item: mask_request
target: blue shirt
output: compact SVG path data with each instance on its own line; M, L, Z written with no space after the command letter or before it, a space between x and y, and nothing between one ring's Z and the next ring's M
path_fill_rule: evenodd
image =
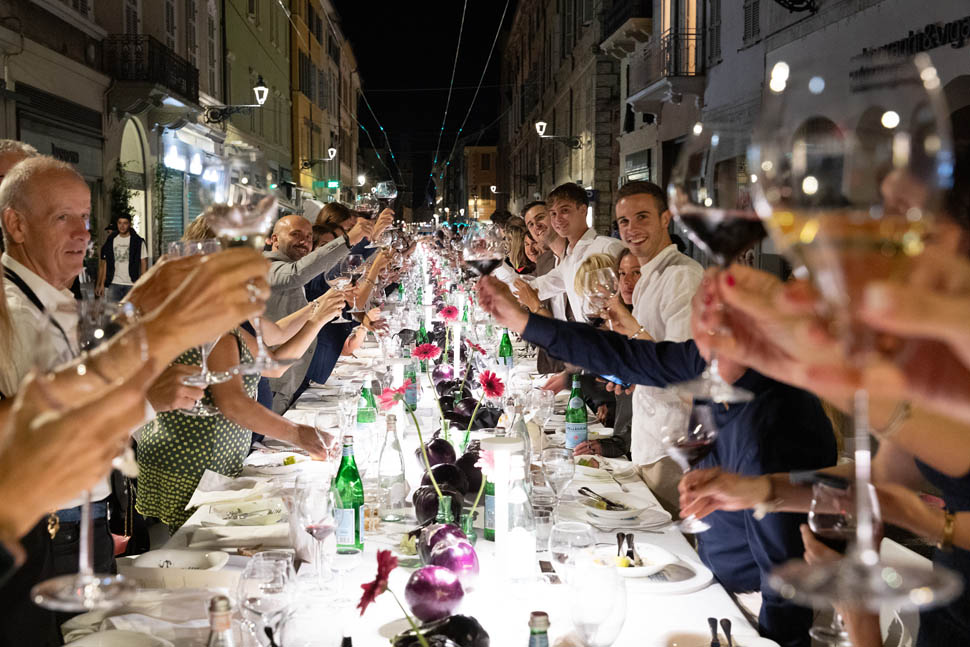
M331 323L326 325L318 332L316 347L301 388L300 392L305 389L310 380L322 384L326 382L340 356L344 343L357 323ZM328 291L329 287L324 274L320 274L309 282L305 287L306 299L311 302Z
M831 425L816 396L749 370L735 383L756 395L751 402L716 406L715 422L719 430L714 450L697 467L720 467L727 471L750 475L827 467L836 464L837 448ZM805 514L774 513L757 522L750 511L716 512L707 517L712 529L696 536L699 556L730 592L762 591L763 601L759 619L761 633L787 647L809 647L813 610L794 605L767 587L767 578L772 568L791 559L802 559L804 550L798 526L806 520ZM662 387L692 379L703 373L706 363L693 342L657 342L633 340L609 331L600 331L584 324L565 322L532 315L522 337L547 349L549 355L599 374L611 374L628 383Z

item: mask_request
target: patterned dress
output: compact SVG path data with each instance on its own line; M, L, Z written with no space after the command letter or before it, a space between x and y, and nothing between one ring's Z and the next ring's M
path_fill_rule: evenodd
M136 507L140 514L159 518L174 531L188 519L194 510L185 509L206 469L231 477L238 474L250 449L252 432L232 422L222 415L204 417L190 416L176 410L161 413L143 428L141 439L137 446L137 459L139 467L138 487ZM201 366L201 356L197 347L182 354L174 363ZM241 363L251 362L252 356L238 329L231 332L236 337ZM245 375L242 384L249 396L255 400L259 375ZM212 405L211 393L207 388L202 402Z

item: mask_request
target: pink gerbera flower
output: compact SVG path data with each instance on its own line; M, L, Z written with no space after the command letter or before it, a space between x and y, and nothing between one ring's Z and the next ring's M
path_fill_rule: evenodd
M494 373L490 371L484 371L480 376L479 381L487 397L493 398L502 396L504 392L504 384L500 378Z
M457 307L453 306L445 306L440 312L441 317L446 321L451 322L457 320L458 316L458 311Z
M420 345L415 348L411 356L422 361L435 359L441 354L441 350L437 345L430 343L426 343Z

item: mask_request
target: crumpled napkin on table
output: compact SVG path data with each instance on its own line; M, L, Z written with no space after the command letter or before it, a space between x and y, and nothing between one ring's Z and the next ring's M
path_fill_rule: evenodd
M252 478L234 478L225 476L206 469L197 488L189 502L186 506L186 510L208 504L237 501L261 497L273 487L267 480Z

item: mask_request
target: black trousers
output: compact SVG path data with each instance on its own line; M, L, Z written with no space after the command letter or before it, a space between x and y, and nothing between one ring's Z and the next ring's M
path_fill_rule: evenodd
M54 576L77 573L79 548L79 523L63 523L53 541L47 531L46 516L20 541L27 555L26 561L0 590L0 647L55 647L63 644L59 626L75 614L55 612L36 606L30 599L30 590L35 584ZM113 542L105 518L95 519L93 531L94 571L100 573L116 573Z

